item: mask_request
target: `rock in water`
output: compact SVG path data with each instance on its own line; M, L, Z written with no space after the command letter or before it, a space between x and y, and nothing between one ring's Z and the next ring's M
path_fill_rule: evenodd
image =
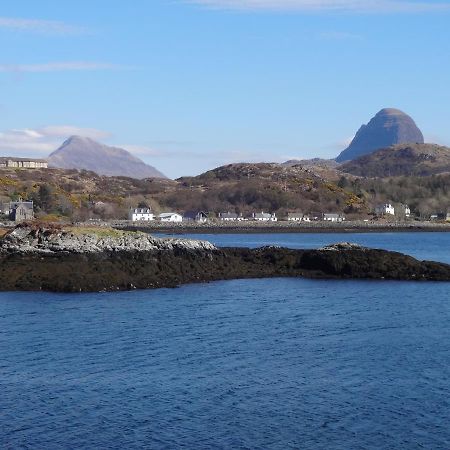
M77 228L65 229L34 224L23 224L0 238L0 291L35 290L75 292L86 291L110 291L141 288L172 287L186 283L245 278L280 277L303 277L323 279L378 279L450 281L450 265L436 262L419 261L409 256L389 251L366 248L347 242L330 245L318 250L287 249L271 246L254 249L244 248L217 248L208 242L183 239L170 239L156 238L145 234L98 228Z
M337 163L352 160L363 155L369 154L379 149L389 147L393 145L407 143L424 143L424 138L422 133L412 118L400 110L391 108L386 108L377 113L370 121L367 125L362 125L356 134L350 145L336 158Z
M97 142L90 138L78 136L72 136L65 141L57 150L50 154L48 160L51 167L66 169L83 169L93 171L101 175L112 176L125 176L138 179L149 178L165 178L167 177L153 167L147 164L124 149L108 146Z

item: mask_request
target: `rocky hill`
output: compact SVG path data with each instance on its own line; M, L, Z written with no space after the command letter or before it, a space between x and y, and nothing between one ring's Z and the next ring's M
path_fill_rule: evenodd
M152 166L148 165L124 149L108 146L97 142L87 137L76 136L72 136L65 141L57 150L50 154L48 159L50 167L69 169L82 169L94 171L100 175L117 176L126 176L140 179L147 178L166 178L164 175Z
M431 144L401 144L394 146L379 150L346 163L341 166L340 170L357 176L368 177L416 176L427 176L441 173L450 172L450 148Z
M400 110L391 108L387 108L380 111L373 117L367 125L362 125L358 131L350 144L336 159L337 162L343 162L355 159L359 157L370 153L376 150L398 144L409 143L424 143L424 138L422 133L412 118Z

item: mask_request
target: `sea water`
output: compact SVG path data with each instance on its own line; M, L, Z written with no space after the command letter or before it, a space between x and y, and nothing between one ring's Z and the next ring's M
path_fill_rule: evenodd
M25 293L0 293L0 448L61 449L141 448L188 449L232 448L367 449L450 449L450 283L371 281L335 281L295 279L232 280L177 288L114 293L72 294ZM284 245L292 247L313 247L344 240L401 251L422 258L449 262L450 233L359 234L355 235L220 235L208 237L219 245Z

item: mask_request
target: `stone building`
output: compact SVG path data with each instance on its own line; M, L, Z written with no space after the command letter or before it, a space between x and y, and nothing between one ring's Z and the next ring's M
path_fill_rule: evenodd
M10 220L17 222L34 219L34 215L33 202L31 201L19 201L15 202L11 202L9 209L9 216Z
M12 157L0 157L0 168L48 168L48 164L47 160L43 159L20 158Z

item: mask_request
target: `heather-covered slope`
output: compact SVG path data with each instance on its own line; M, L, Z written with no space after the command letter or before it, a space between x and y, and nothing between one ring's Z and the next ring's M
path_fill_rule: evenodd
M374 152L343 164L340 168L341 171L358 176L369 177L413 176L427 176L446 172L450 172L450 148L431 144L401 144Z

